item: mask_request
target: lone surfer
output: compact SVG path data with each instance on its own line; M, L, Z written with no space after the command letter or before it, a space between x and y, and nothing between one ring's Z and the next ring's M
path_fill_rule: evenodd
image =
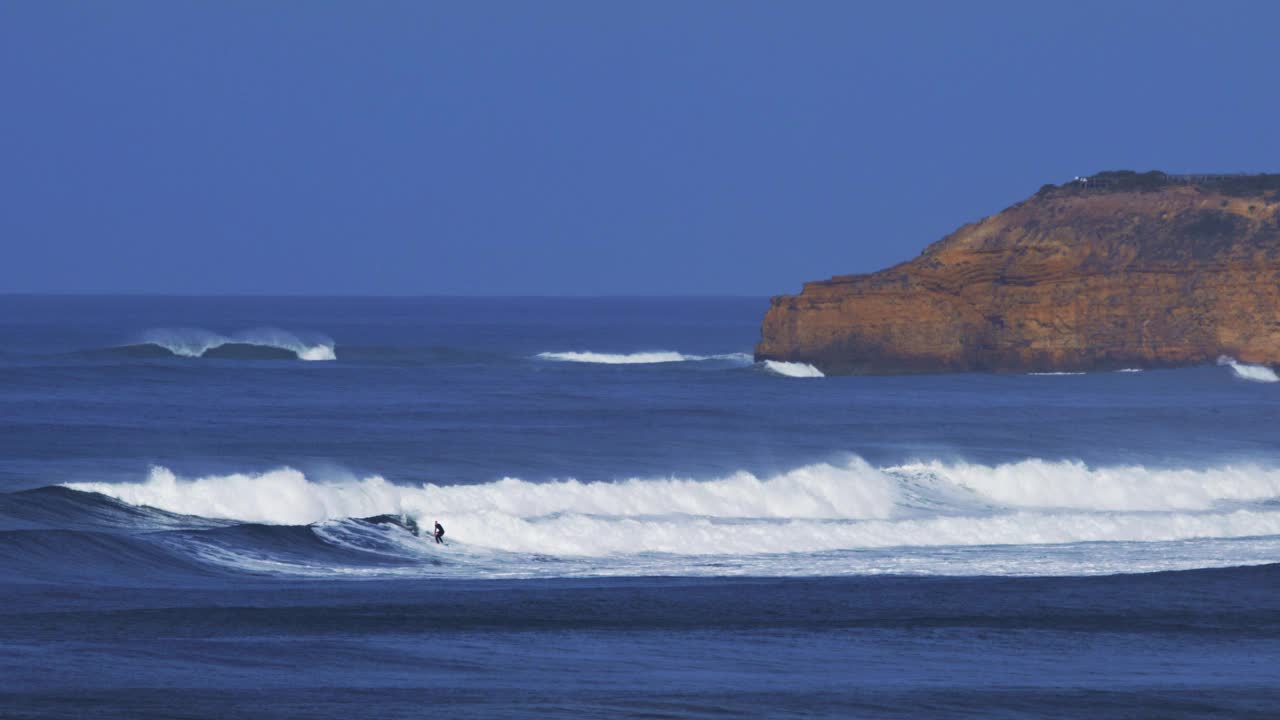
M437 520L434 525L434 531L433 535L437 544L443 544L443 538L445 531L442 525Z

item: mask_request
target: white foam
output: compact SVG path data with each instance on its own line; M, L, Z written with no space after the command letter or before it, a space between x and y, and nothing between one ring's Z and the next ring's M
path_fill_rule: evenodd
M1037 372L1027 373L1031 376L1071 376L1084 375L1084 372L1073 371L1069 372L1061 371L1055 372Z
M1005 508L1067 509L1097 511L1189 511L1213 509L1224 501L1257 501L1280 497L1280 469L1253 465L1229 465L1207 469L1150 469L1140 466L1090 467L1083 462L1031 460L993 466L959 463L947 464L936 461L909 464L887 469L889 473L902 477L941 483L973 493L979 501Z
M1262 365L1252 365L1240 363L1230 356L1220 356L1217 361L1218 366L1229 366L1238 378L1249 381L1269 383L1280 382L1280 378L1272 368Z
M540 359L567 362L606 364L650 364L718 360L749 363L752 359L751 355L744 353L732 353L713 355L693 355L672 351L660 350L617 354L586 351L568 352L540 352L536 357Z
M1022 512L982 516L949 516L892 520L839 521L795 520L781 523L756 521L720 522L708 518L668 519L617 518L571 515L534 519L495 514L454 516L449 529L453 536L501 551L587 557L655 553L688 556L747 556L893 548L1044 545L1090 542L1163 542L1201 538L1237 538L1280 534L1280 512L1237 511L1226 513L1196 514L1118 514Z
M1145 371L1141 368L1123 368L1115 371L1121 373L1137 373Z
M175 329L154 329L143 334L142 342L161 346L178 356L199 357L209 350L231 343L235 343L277 348L294 352L300 360L313 361L327 361L336 360L335 346L332 340L323 337L309 343L301 339L296 334L275 328L260 328L244 331L227 336L201 329L179 328Z
M745 471L717 480L667 479L585 483L571 480L536 484L512 478L480 485L400 486L376 476L330 483L311 482L300 471L286 468L259 474L241 474L182 479L164 467L154 468L142 483L75 483L68 488L105 494L131 504L149 506L187 515L275 524L306 524L330 519L404 513L420 518L432 514L495 514L532 518L568 513L623 517L682 515L721 518L826 518L835 519L888 517L897 499L894 480L858 459L843 467L815 464L763 480Z
M308 343L292 333L275 328L260 328L243 332L232 336L232 341L256 345L287 349L292 351L303 361L329 361L336 360L333 341L327 338L322 338Z
M331 518L360 517L397 512L404 488L394 485L379 477L332 483L312 483L298 470L284 468L260 474L237 474L181 479L167 468L157 467L151 470L146 480L140 483L77 483L66 486L73 489L104 494L134 505L148 506L188 515L270 524L301 525Z
M765 369L782 376L797 378L817 378L824 377L824 373L812 365L804 363L769 360L765 360L762 365Z
M1202 469L1150 469L1139 466L1091 467L1082 463L1033 460L996 466L927 462L877 469L856 458L843 465L816 464L764 479L744 472L706 481L673 478L586 483L575 481L532 483L512 478L479 485L395 485L380 477L317 482L294 470L185 479L158 467L141 483L82 483L68 486L178 513L264 523L303 524L390 513L410 515L425 524L438 518L448 526L449 537L474 552L530 554L586 558L639 557L652 552L680 556L746 557L903 548L1060 545L1074 543L1158 543L1280 536L1280 468L1241 465Z

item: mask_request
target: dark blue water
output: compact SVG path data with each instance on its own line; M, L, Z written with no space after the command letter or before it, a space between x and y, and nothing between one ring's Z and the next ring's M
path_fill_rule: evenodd
M0 297L0 716L7 717L842 717L1274 717L1280 705L1280 447L1278 385L1266 369L1235 366L1064 376L801 377L812 371L751 362L764 299L238 299ZM447 545L410 531L443 522Z

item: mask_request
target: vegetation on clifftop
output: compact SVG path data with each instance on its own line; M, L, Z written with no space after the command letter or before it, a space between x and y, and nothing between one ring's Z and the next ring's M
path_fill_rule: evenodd
M1101 171L1089 176L1076 178L1060 185L1046 184L1037 192L1037 196L1102 192L1150 192L1181 185L1211 189L1222 194L1234 196L1259 196L1270 193L1272 199L1280 201L1280 174L1269 173L1257 174L1170 174L1159 171L1139 172L1128 170Z
M763 322L756 358L811 364L828 374L981 371L1016 372L1070 372L1193 365L1229 355L1251 364L1280 365L1280 220L1280 175L1177 175L1155 172L1112 171L1044 187L1034 201L1021 201L979 222L967 224L924 250L921 256L878 272L806 284L800 295L775 297Z

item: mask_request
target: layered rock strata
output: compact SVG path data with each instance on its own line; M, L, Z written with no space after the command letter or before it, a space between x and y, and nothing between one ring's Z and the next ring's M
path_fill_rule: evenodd
M764 320L756 358L809 363L829 373L896 373L970 371L1079 371L1199 364L1227 354L1247 363L1280 364L1280 175L1230 176L1181 176L1108 172L1058 186L1046 185L1036 195L997 214L960 228L909 261L873 274L841 276L806 284L800 294L774 297Z

